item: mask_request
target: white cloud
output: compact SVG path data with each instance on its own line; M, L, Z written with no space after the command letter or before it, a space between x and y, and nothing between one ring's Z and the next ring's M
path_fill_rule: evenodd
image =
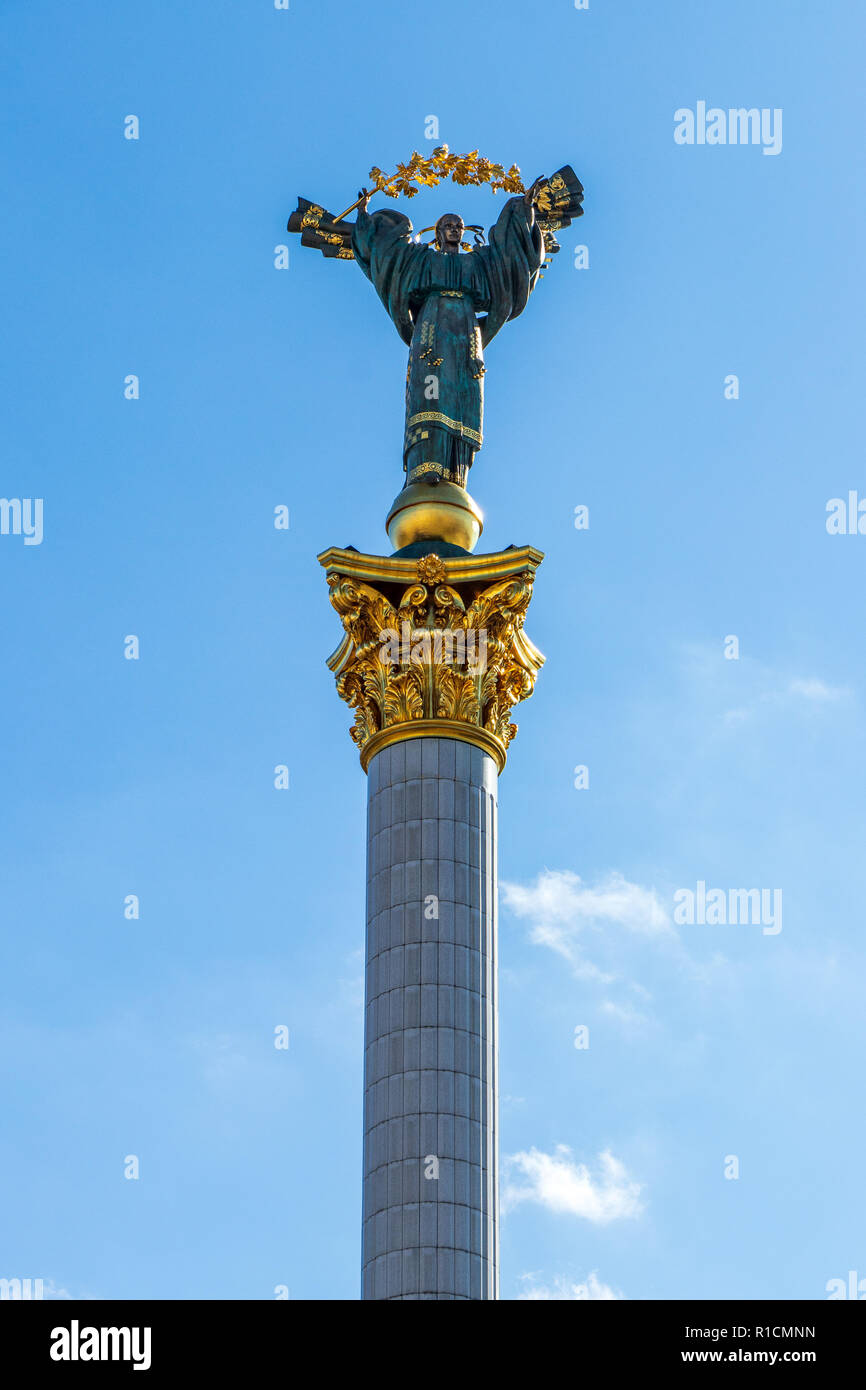
M847 697L851 693L848 688L831 686L816 678L791 680L788 689L791 694L810 700L822 702L831 702Z
M727 710L724 715L724 721L728 726L743 723L762 710L793 711L803 710L803 704L814 706L836 703L850 697L852 693L849 687L831 685L816 677L793 677L783 684L770 672L761 669L756 676L757 687L749 703Z
M595 887L587 886L576 873L565 870L543 870L532 885L505 882L501 885L503 900L515 915L530 921L530 939L536 944L547 946L568 960L577 977L608 984L615 978L587 959L578 939L587 929L597 933L614 926L648 939L675 936L668 912L654 890L629 882L620 873L611 873Z
M667 697L655 707L641 703L640 716L642 725L649 721L663 752L675 747L678 764L686 754L685 741L702 752L712 751L714 736L724 730L734 732L770 719L784 718L794 721L819 718L830 706L841 711L846 701L855 701L855 690L811 673L769 665L742 651L738 660L725 660L721 638L715 642L682 646L680 650L680 673L684 685L671 702ZM672 743L668 732L672 725L677 728L678 738Z
M525 1201L536 1202L554 1213L574 1215L598 1224L638 1216L642 1210L640 1198L642 1186L629 1176L623 1163L606 1150L599 1155L597 1172L594 1176L588 1167L573 1160L571 1151L566 1145L558 1145L552 1155L533 1148L511 1156L506 1162L506 1171L521 1175L507 1182L503 1194L503 1204L508 1210Z
M43 1287L43 1300L68 1300L73 1297L66 1288L57 1288L52 1279L45 1279Z
M627 1028L634 1028L643 1026L650 1022L646 1014L642 1013L627 1002L619 1003L609 1000L604 1000L600 1006L600 1010Z
M540 1300L568 1300L603 1301L620 1300L623 1296L599 1280L596 1271L591 1271L584 1283L574 1283L562 1277L556 1278L551 1286L534 1284L535 1275L520 1276L521 1278L533 1281L527 1289L518 1295L519 1301Z
M606 921L618 923L633 931L651 935L671 930L668 914L653 890L628 882L620 873L612 873L594 889L585 885L578 875L569 870L544 870L538 875L535 885L528 887L506 883L504 889L508 904L516 914L545 922L565 923Z

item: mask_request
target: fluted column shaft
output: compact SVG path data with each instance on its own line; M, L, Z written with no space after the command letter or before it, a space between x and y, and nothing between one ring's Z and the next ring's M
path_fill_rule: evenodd
M497 867L496 856L497 768L492 756L472 744L454 738L424 737L399 741L377 753L368 764L368 785L363 1270L364 1299L493 1299L498 1297L498 1134Z

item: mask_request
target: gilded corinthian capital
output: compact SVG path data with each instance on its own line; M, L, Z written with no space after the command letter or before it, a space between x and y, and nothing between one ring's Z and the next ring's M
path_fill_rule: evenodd
M513 706L530 696L544 658L522 630L541 553L528 546L490 555L443 559L431 554L418 559L389 559L332 548L319 557L327 573L331 602L342 620L345 637L327 664L335 674L338 693L355 712L350 735L359 748L364 769L378 750L399 739L436 734L475 743L494 757L501 771L517 727L510 719Z

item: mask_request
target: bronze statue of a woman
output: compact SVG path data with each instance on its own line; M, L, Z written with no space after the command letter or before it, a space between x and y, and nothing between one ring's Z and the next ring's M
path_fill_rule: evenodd
M403 213L387 208L369 215L365 209L370 195L363 189L351 239L354 257L373 284L403 340L409 345L403 456L406 483L450 481L465 488L468 471L483 442L483 401L484 349L505 322L518 316L527 304L546 256L544 239L535 217L536 196L545 179L539 178L525 194L507 200L486 244L461 255L465 225L459 214L445 213L435 224L435 239L429 246L413 239L411 222Z
M422 243L405 215L388 207L368 214L369 191L361 189L355 223L331 216L322 206L301 198L288 223L288 231L301 233L301 244L318 248L328 258L355 259L370 280L409 350L403 459L406 488L416 483L451 483L465 489L469 469L483 442L483 403L484 349L506 322L517 317L525 308L547 256L560 250L554 232L582 214L583 187L569 165L549 178L539 177L527 191L506 201L485 245L481 228L475 227L475 247L462 241L466 227L460 215L450 212L438 218L432 243ZM447 154L446 146L433 155Z

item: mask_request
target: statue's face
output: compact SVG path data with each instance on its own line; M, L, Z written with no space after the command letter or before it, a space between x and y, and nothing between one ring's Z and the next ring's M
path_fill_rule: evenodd
M437 231L438 241L443 250L452 252L459 251L465 229L465 225L461 217L456 214L446 214L439 221Z

